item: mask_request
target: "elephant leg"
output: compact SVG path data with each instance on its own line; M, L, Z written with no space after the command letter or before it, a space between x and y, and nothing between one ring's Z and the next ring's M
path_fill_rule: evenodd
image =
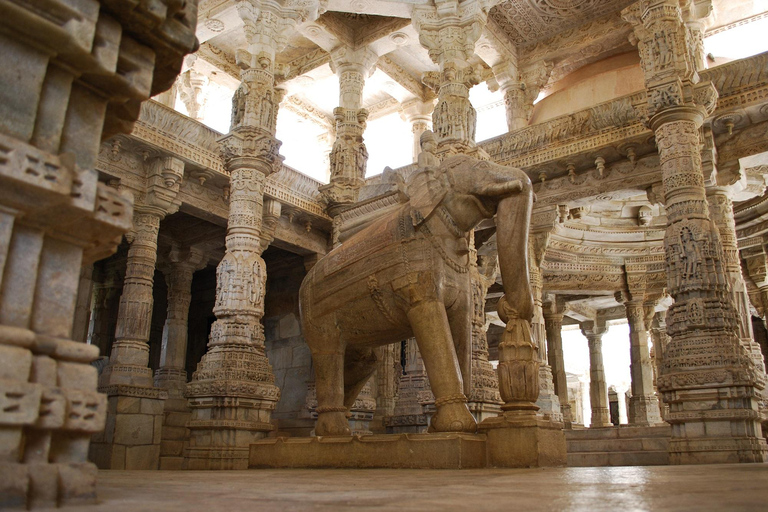
M344 405L344 350L343 346L333 351L325 351L311 348L313 361L315 369L315 380L318 405L317 409L318 417L315 429L316 436L346 436L351 435L347 418L347 409Z
M436 398L435 404L438 410L431 420L430 430L440 432L476 432L476 422L466 406L467 399L463 391L462 380L445 308L441 302L433 301L423 301L412 307L407 314L428 374L432 390Z
M358 348L348 347L346 353L344 360L344 406L349 409L353 406L356 399L360 392L374 372L377 359L373 348Z
M472 383L471 376L472 338L471 311L471 306L470 295L464 294L461 298L459 304L455 304L448 313L448 319L463 383L463 391L466 396L470 395Z

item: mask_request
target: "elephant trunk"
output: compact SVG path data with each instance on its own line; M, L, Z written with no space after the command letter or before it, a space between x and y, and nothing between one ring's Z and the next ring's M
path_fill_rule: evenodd
M499 303L499 313L502 320L507 322L509 318L518 318L529 322L533 316L533 300L530 286L529 269L528 240L529 228L533 199L533 193L530 181L526 178L522 183L521 192L504 198L498 203L496 222L497 226L496 237L497 241L499 264L503 282L504 292L503 303Z

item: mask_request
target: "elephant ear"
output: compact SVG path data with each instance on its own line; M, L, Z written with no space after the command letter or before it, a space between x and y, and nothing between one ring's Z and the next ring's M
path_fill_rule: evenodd
M448 191L448 184L446 174L438 168L426 168L414 174L409 181L407 185L407 193L410 198L412 225L417 226L426 220L443 200Z

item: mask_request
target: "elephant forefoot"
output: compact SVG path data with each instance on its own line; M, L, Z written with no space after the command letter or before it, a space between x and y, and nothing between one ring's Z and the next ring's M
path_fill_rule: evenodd
M466 406L465 400L448 403L441 405L437 405L441 401L436 399L437 410L430 423L429 432L459 432L474 433L477 429L477 424L474 418Z
M315 434L318 436L350 436L351 432L346 414L347 411L345 407L343 411L319 412L315 428Z

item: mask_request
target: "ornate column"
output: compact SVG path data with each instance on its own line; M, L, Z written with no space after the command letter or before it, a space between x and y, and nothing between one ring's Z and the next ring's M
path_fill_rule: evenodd
M666 330L666 311L655 313L651 329L651 334L653 342L653 349L651 353L651 358L653 363L654 375L654 388L658 389L657 381L664 356L664 352L669 340ZM663 396L659 395L659 399L660 413L663 420L667 421L669 411L669 407L663 400Z
M411 125L411 130L413 134L413 162L417 161L418 155L421 151L420 138L423 132L432 128L432 112L434 108L433 102L426 102L419 99L415 99L402 104L400 111L401 118Z
M766 382L739 338L739 319L728 282L721 238L717 227L710 219L702 172L700 129L704 119L716 106L717 94L712 84L698 82L694 49L683 21L679 2L672 0L643 0L624 10L622 15L634 26L647 88L649 125L655 134L660 157L668 224L665 239L669 292L675 300L667 315L669 339L658 384L670 408L668 420L673 427L669 449L671 463L764 462L768 451L759 422L758 401Z
M94 167L102 140L116 133L129 133L142 101L168 87L175 76L174 66L194 44L196 2L166 3L153 11L151 22L133 9L115 9L115 3L51 1L46 3L0 1L0 36L0 284L0 482L0 510L66 507L83 510L96 501L97 468L87 459L91 436L104 428L108 404L105 396L97 392L97 369L89 364L98 357L98 348L71 339L80 268L113 253L120 238L132 225L132 198L100 183Z
M421 433L426 432L428 421L427 417L419 400L419 396L430 389L424 362L420 355L415 339L405 340L405 365L402 374L399 378L398 389L398 396L392 416L385 419L385 423L388 433Z
M751 354L755 364L756 371L761 372L765 375L765 367L761 350L759 344L755 342L752 327L750 305L746 285L743 278L737 242L735 221L731 196L733 192L731 187L723 186L709 186L707 190L707 198L711 219L717 227L722 242L725 272L729 283L734 303L737 312L739 337L743 346Z
M376 404L371 429L374 433L385 433L385 420L394 413L397 398L397 392L399 377L402 372L400 364L400 343L381 346L376 349L377 360L375 378L374 376Z
M164 405L159 469L182 469L184 440L189 437L185 427L187 422L191 417L191 412L184 394L187 382L186 363L189 305L191 301L191 288L194 271L204 268L207 262L203 251L193 248L183 250L174 246L162 268L168 286L167 315L163 330L160 364L154 376L155 386L167 391L168 397Z
M189 117L196 120L202 120L206 101L204 88L208 85L209 80L206 76L192 69L190 69L180 75L177 81L177 88L181 99L187 109Z
M94 268L92 264L82 266L79 280L72 335L72 339L84 343L87 339L91 308L93 290L94 286L93 276Z
M552 368L549 363L547 348L545 322L542 305L543 295L543 280L542 269L551 233L558 219L558 211L556 206L551 206L540 209L536 209L532 215L531 222L531 231L529 239L529 264L530 280L534 303L534 314L531 327L532 336L538 347L539 367L539 396L536 404L540 407L540 414L550 417L552 421L559 423L563 422L561 403L555 390Z
M559 400L565 428L571 428L573 423L571 408L568 395L567 380L564 363L564 356L562 344L562 327L565 305L562 297L549 296L547 301L543 303L543 314L545 325L548 360L553 376L554 388Z
M261 319L264 313L266 266L261 254L272 239L268 229L275 224L280 211L279 203L264 200L264 184L267 177L281 168L283 158L278 153L281 142L275 138L277 111L282 92L275 88L275 54L286 41L286 31L306 15L317 15L315 6L309 6L306 12L281 7L277 4L253 0L239 2L236 7L243 22L248 47L237 51L237 63L241 69L241 85L234 94L231 131L219 141L225 167L230 176L230 199L225 254L217 269L217 286L214 313L217 319L212 326L207 350L186 389L193 415L188 425L191 432L189 447L185 454L185 467L189 469L246 469L249 444L273 429L270 419L280 395L265 350L265 340Z
M591 407L591 417L590 428L600 428L613 426L610 420L610 415L608 399L608 392L603 363L602 346L602 336L606 330L604 322L596 320L581 322L581 331L588 341L590 362L590 378L589 391Z
M179 208L177 196L184 169L184 162L174 158L159 158L149 164L147 190L143 202L136 205L134 212L134 227L126 236L130 243L127 259L123 290L120 300L116 330L109 361L99 378L99 390L107 394L109 403L106 433L94 439L92 454L101 469L158 469L159 463L163 403L167 396L166 391L153 387L152 371L149 367L149 339L153 306L153 288L157 254L157 240L161 219Z
M624 304L629 325L631 390L628 413L628 424L639 426L648 426L658 424L662 422L659 409L658 399L654 393L653 384L653 369L650 358L649 339L649 327L654 315L654 308L655 302L648 303L635 299L636 292L630 297L621 292L617 292L616 297L617 301Z
M436 6L414 6L412 21L418 33L421 45L429 51L430 58L439 68L439 72L426 72L421 80L438 94L438 101L432 115L433 130L438 141L438 155L458 153L478 154L475 144L476 112L469 99L469 89L481 81L476 69L470 62L474 55L474 47L486 23L488 10L493 4L479 0L466 0L459 4L440 4Z
M334 217L343 209L356 201L358 192L364 183L368 154L363 139L368 111L362 107L362 102L365 79L372 73L378 56L366 47L355 49L341 46L331 52L331 62L333 71L338 75L340 87L339 106L333 112L336 123L336 136L330 155L330 183L319 188L327 205L328 213Z
M541 61L529 65L518 71L516 66L510 66L505 63L501 66L493 66L494 74L504 95L507 123L509 130L513 131L527 126L530 120L534 104L541 90L548 81L553 67L552 63Z
M477 251L474 247L474 235L472 239L470 254L470 267L471 289L473 305L472 322L472 349L469 393L467 406L474 416L478 423L490 417L496 417L499 413L502 402L499 392L497 375L489 360L488 344L486 333L489 324L486 320L485 309L485 301L488 288L494 283L498 264L495 250L484 256L478 256Z
M94 286L92 303L93 307L91 312L87 343L98 347L101 356L109 356L115 332L114 326L110 327L117 314L124 276L124 261L120 262L109 261L109 264L104 265L100 272L99 282Z

